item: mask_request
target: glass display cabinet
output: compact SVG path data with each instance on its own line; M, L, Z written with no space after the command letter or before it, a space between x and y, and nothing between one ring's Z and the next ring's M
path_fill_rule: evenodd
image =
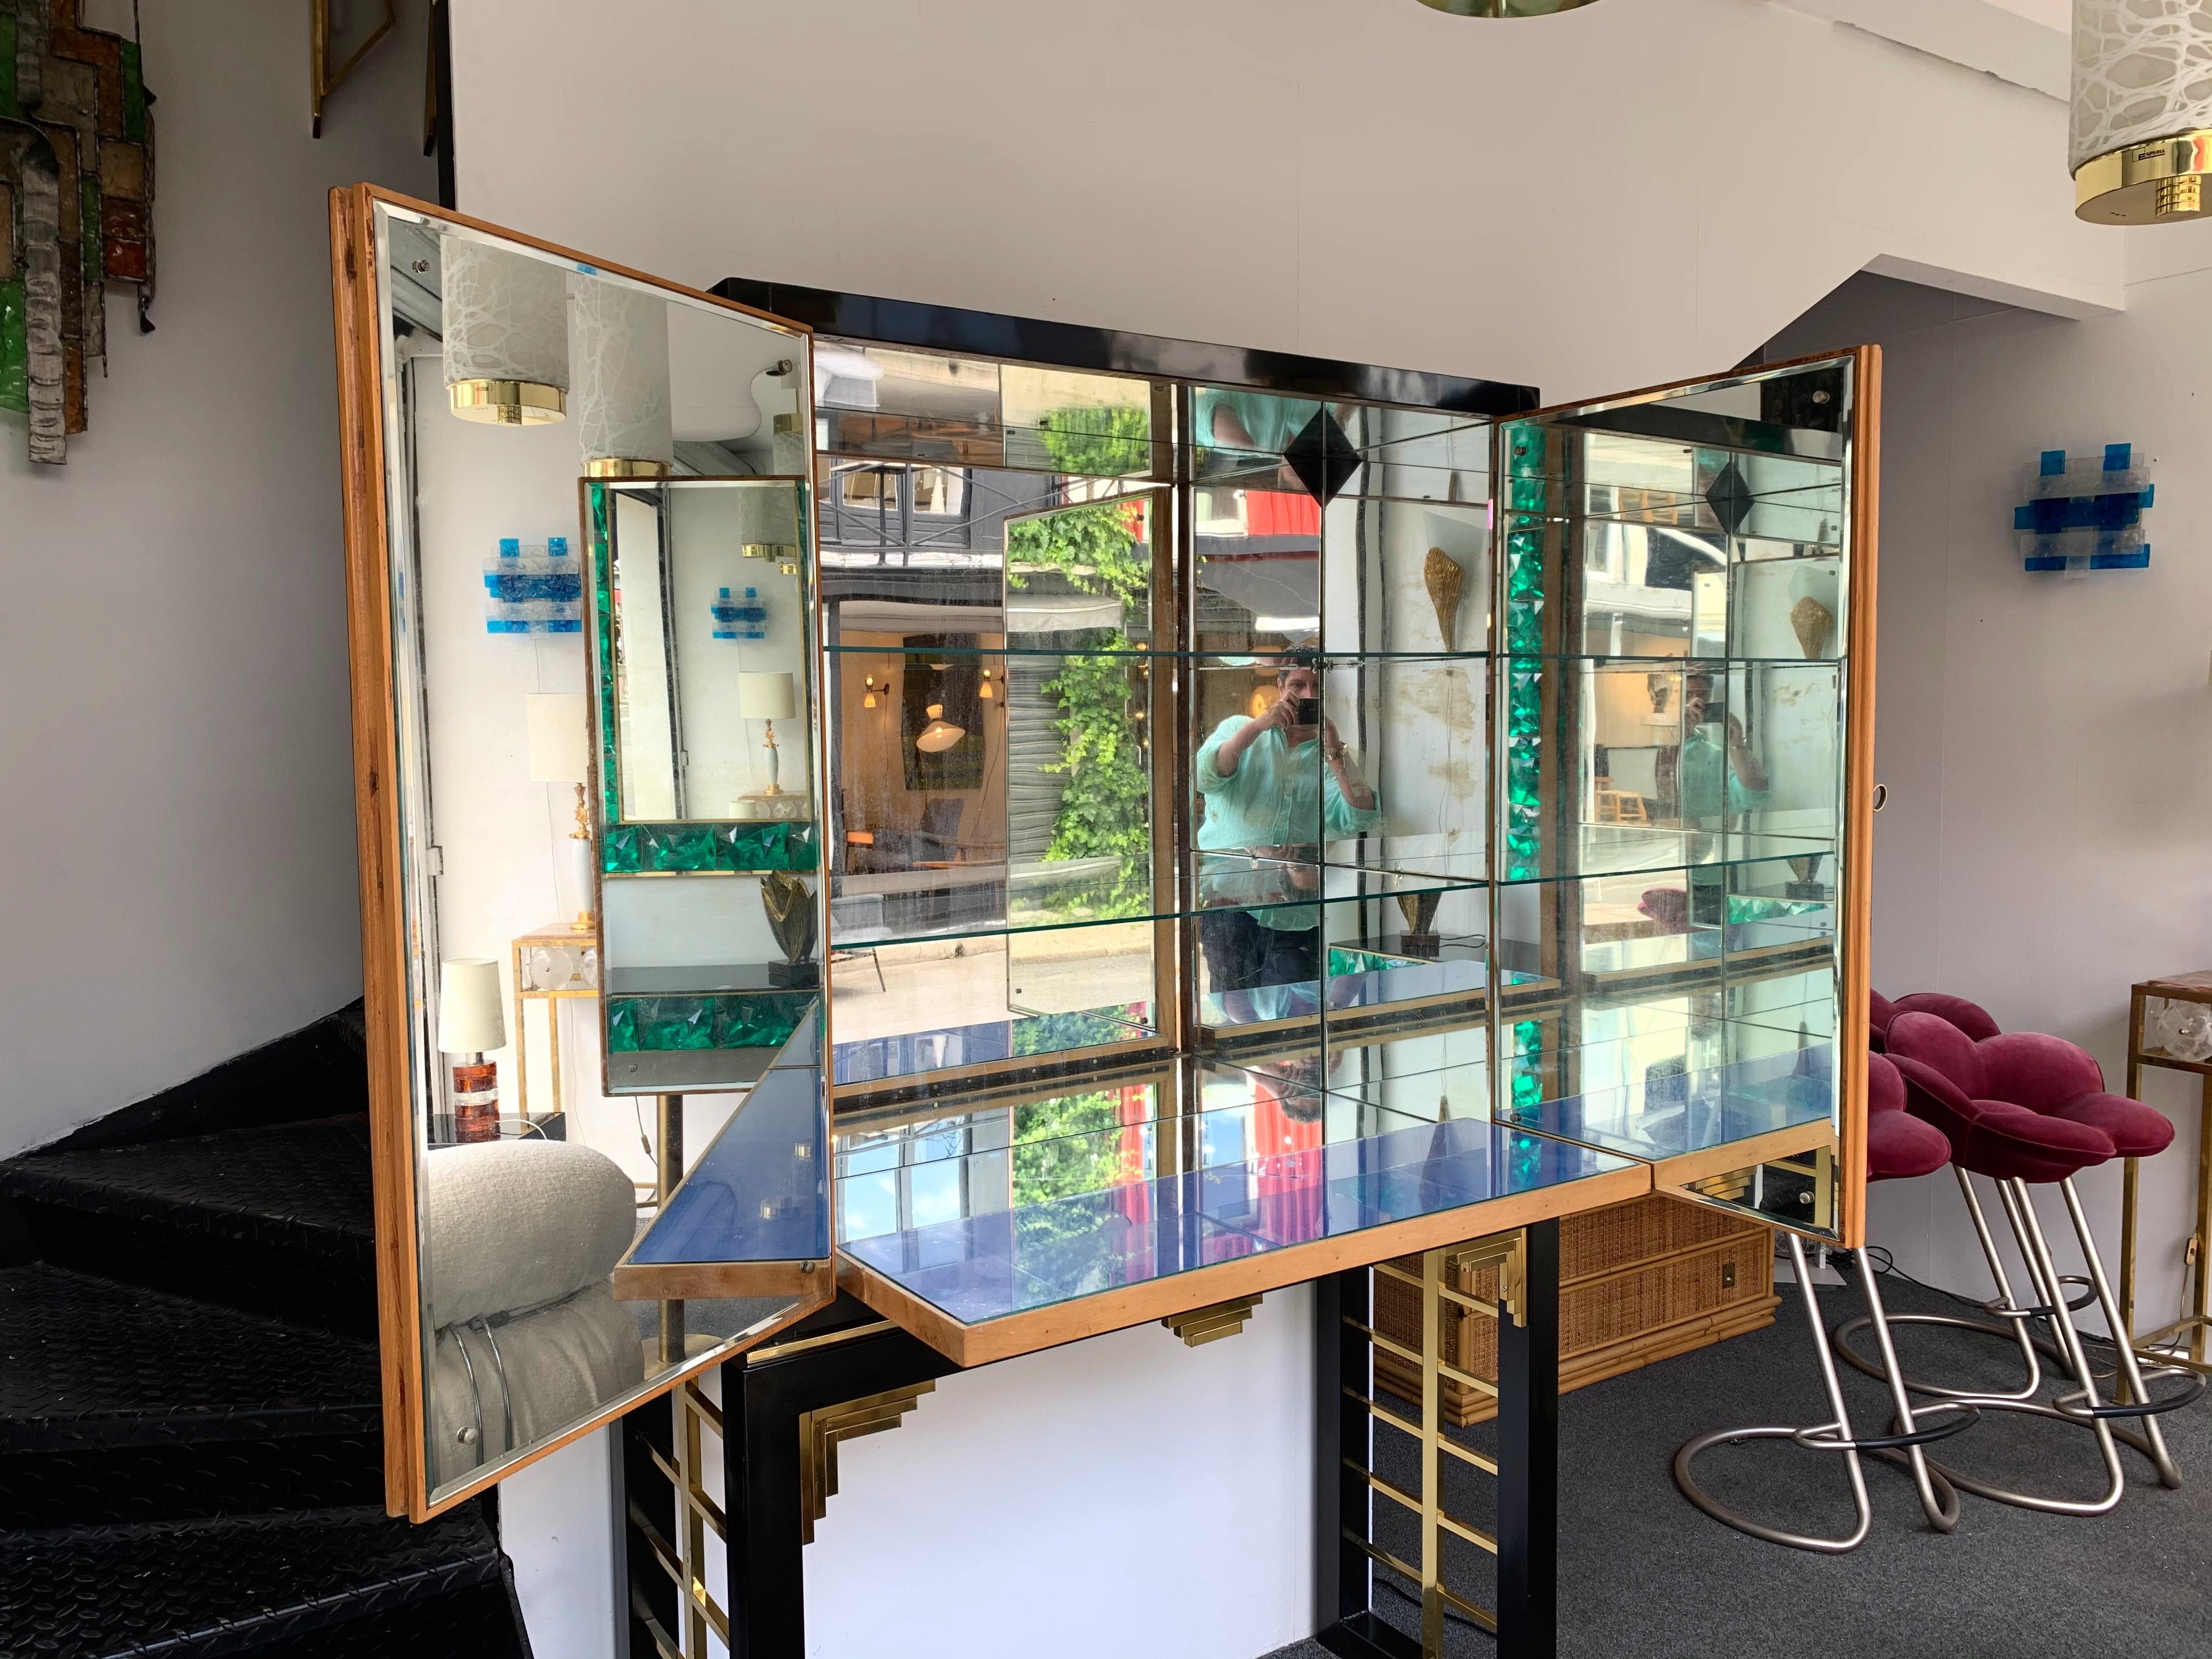
M1548 410L1527 389L733 283L704 295L361 188L334 205L380 1224L386 1234L387 1388L395 1505L420 1516L847 1294L963 1366L1157 1319L1219 1332L1265 1293L1659 1192L1852 1245L1862 1231L1877 356L1871 349ZM501 1076L538 1063L538 1040L479 1016L528 990L557 1021L565 1109L546 1120L501 1115ZM576 1286L520 1281L493 1246L506 1233L589 1267ZM537 1408L531 1392L596 1342L608 1358L586 1396Z

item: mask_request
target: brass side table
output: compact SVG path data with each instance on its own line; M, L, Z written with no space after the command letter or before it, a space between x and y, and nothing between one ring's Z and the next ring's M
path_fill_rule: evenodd
M2203 1006L2209 1026L2212 1024L2212 970L2200 970L2133 985L2129 1025L2126 1093L2139 1100L2142 1068L2149 1066L2197 1073L2201 1084L2195 1224L2185 1260L2190 1276L2189 1310L2182 1317L2140 1335L2135 1330L2137 1249L2138 1159L2124 1160L2121 1256L2120 1309L2131 1342L2142 1358L2212 1376L2212 1363L2208 1363L2208 1334L2212 1332L2212 1059L2195 1061L2168 1052L2160 1036L2146 1030L2149 1004L2186 1004Z
M553 923L517 937L512 941L513 1035L515 1054L516 1109L528 1117L528 1047L525 1011L530 1002L543 1002L546 1011L552 1084L552 1110L556 1115L564 1111L560 1008L562 1000L599 997L598 934L595 929L581 929L567 923ZM536 954L542 950L550 954L550 972L540 972Z

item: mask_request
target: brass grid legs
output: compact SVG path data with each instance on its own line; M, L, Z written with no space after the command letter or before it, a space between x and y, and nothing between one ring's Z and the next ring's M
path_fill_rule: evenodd
M653 1463L674 1489L677 1540L672 1541L662 1534L634 1497L628 1504L629 1519L658 1565L674 1583L678 1594L679 1632L672 1635L659 1621L634 1582L630 1589L631 1612L651 1637L659 1659L709 1659L709 1632L726 1654L730 1649L730 1625L726 1611L714 1597L706 1582L707 1534L709 1530L726 1547L729 1533L725 1510L705 1491L702 1431L711 1430L719 1442L724 1431L722 1415L693 1377L678 1386L672 1395L674 1462L654 1446L649 1450Z
M1419 1488L1408 1491L1374 1468L1373 1434L1346 1435L1340 1455L1344 1469L1368 1492L1413 1516L1418 1522L1419 1560L1408 1563L1376 1541L1364 1510L1347 1505L1340 1522L1344 1540L1365 1558L1419 1589L1422 1655L1443 1656L1448 1621L1454 1615L1494 1633L1499 1617L1444 1583L1444 1540L1449 1535L1498 1557L1500 1540L1445 1509L1442 1480L1448 1457L1497 1478L1499 1462L1448 1437L1443 1427L1443 1389L1447 1381L1498 1398L1499 1384L1467 1372L1445 1357L1447 1334L1463 1316L1526 1324L1527 1229L1466 1243L1424 1252L1418 1277L1387 1262L1370 1270L1419 1291L1421 1332L1418 1352L1346 1310L1337 1315L1346 1330L1367 1346L1420 1367L1418 1420L1382 1399L1371 1382L1372 1363L1347 1370L1341 1383L1343 1396L1365 1417L1412 1439L1419 1448ZM1494 1267L1499 1274L1499 1300L1481 1301L1458 1288L1467 1275Z

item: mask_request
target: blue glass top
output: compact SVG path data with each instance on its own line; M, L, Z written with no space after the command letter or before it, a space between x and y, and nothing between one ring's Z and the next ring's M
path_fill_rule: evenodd
M820 1060L820 1009L817 1003L633 1248L631 1265L661 1266L690 1263L827 1261L831 1255L827 1108Z
M1692 1069L1572 1097L1515 1108L1516 1122L1650 1161L1662 1160L1792 1127L1833 1123L1837 1098L1832 1045L1822 1042L1796 1050L1708 1068Z
M972 1326L1072 1299L1636 1167L1632 1160L1476 1119L1462 1119L1114 1186L846 1243L845 1255L955 1320ZM1483 1231L1480 1217L1468 1217L1468 1237Z

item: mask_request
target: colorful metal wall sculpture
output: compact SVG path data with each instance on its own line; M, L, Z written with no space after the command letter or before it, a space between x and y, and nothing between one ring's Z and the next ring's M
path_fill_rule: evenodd
M51 465L65 462L67 436L87 429L87 367L105 361L104 285L112 280L137 285L140 331L151 331L147 314L154 287L154 124L137 40L78 27L78 0L0 0L0 406L28 416L30 459Z

